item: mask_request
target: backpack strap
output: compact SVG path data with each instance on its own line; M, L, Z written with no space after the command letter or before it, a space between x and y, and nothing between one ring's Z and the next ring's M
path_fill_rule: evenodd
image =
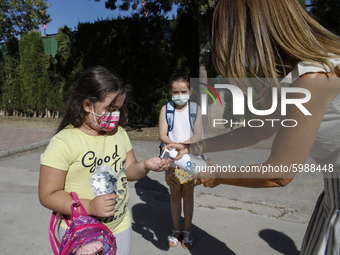
M49 230L49 236L51 247L53 251L54 254L57 255L60 253L57 250L57 246L59 250L60 244L60 243L57 237L56 238L55 230L56 232L56 227L58 223L61 218L61 216L59 216L57 220L55 220L56 218L57 212L53 211L53 212L51 216Z
M166 110L165 115L168 127L167 134L168 136L169 132L173 129L174 118L175 110L175 106L173 101L171 101L166 104ZM162 148L163 148L165 144L161 142L159 147L160 149L160 153L159 157L162 153Z
M166 118L168 126L168 133L172 131L174 122L175 108L174 102L172 101L171 101L166 104Z
M64 218L65 221L68 227L70 224L66 216L62 215L59 214L58 219L57 216L58 214L57 212L53 211L50 219L49 232L49 238L52 250L55 255L59 255L58 249L59 249L61 244L57 237L56 236L56 227L61 219ZM57 220L56 219L57 217Z
M68 226L70 224L66 216L62 215L59 215L57 219L58 212L53 211L50 219L49 232L49 237L52 250L55 255L59 255L59 254L58 250L61 244L57 237L56 236L56 227L61 219L63 218ZM87 216L86 212L84 208L80 202L78 197L76 193L75 192L71 192L72 199L71 212L71 220L80 216L79 213L78 208L80 208L81 213L83 216Z
M75 220L74 219L79 217L80 216L78 208L79 209L80 207L81 215L83 216L87 216L86 212L77 195L76 192L72 192L69 194L71 194L73 201L72 199L71 210L71 220Z
M198 106L197 104L193 102L189 102L189 111L190 125L193 133L194 131L194 124L196 120L197 116Z

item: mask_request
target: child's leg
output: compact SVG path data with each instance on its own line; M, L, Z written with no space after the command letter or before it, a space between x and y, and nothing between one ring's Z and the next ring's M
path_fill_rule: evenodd
M194 200L193 193L194 195L194 187L190 185L186 184L184 184L182 190L182 194L184 203L184 214L185 224L183 234L184 239L182 241L182 247L186 249L188 249L192 248L193 244L193 239L191 235L191 225L193 216Z
M181 209L181 204L182 190L182 186L184 185L179 185L175 187L170 187L171 199L171 212L173 221L174 229L175 231L179 231L180 229Z
M190 231L191 229L191 225L193 216L194 202L194 187L190 186L191 185L184 184L182 188L183 206L185 224L184 229L186 231Z
M128 255L130 254L132 235L132 228L131 225L128 229L122 232L115 235L117 247L117 251L116 255Z

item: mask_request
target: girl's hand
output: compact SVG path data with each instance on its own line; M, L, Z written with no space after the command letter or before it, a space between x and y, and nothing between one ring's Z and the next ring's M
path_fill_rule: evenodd
M169 166L170 168L171 160L172 162L171 158L167 159L167 160L157 157L151 157L153 158L149 158L144 161L145 168L154 171L158 172L165 171Z
M184 154L186 154L190 153L190 144L168 144L164 146L163 149L164 151L164 148L170 149L171 148L175 148L178 152L177 157L176 155L176 159L180 159L182 158Z
M114 194L105 194L97 196L89 202L89 213L87 214L100 217L109 217L114 215L116 199L118 198L118 195Z

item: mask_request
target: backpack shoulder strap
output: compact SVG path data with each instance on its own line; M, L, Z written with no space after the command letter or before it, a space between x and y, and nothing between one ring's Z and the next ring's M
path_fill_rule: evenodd
M166 104L166 118L168 126L168 134L173 128L174 120L175 110L175 106L173 101L171 101Z
M188 107L189 109L190 123L192 131L194 131L194 124L196 120L197 116L198 106L195 102L189 102L189 107Z
M175 110L175 106L173 101L171 101L166 104L166 108L165 115L168 127L167 134L173 129L174 118ZM165 145L161 142L159 147L160 149L160 155L163 153L162 149L164 146Z

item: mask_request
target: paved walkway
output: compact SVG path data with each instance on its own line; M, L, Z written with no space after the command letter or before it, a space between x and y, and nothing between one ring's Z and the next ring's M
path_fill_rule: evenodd
M44 146L48 144L50 138L54 135L55 131L45 130L30 129L20 128L0 127L0 158L29 150Z
M230 254L250 255L257 254L268 255L277 254L298 255L305 230L318 196L323 186L323 179L313 178L297 178L285 188L267 189L249 189L224 185L211 189L200 186L195 188L195 208L192 228L194 233L195 245L192 250L184 250L180 246L170 250L165 241L172 228L169 202L170 198L168 187L165 182L163 173L150 172L148 176L138 181L129 183L130 195L129 207L131 212L133 225L131 255L144 254L156 255L163 254L172 254L176 255L185 254L215 254L219 255ZM54 132L50 131L23 129L0 128L0 139L1 145L0 158L0 220L2 224L0 230L0 246L3 254L11 253L20 254L52 254L49 244L47 230L51 211L44 208L40 205L37 194L39 171L39 158L46 144ZM221 159L230 164L248 163L265 159L269 152L264 150L244 149L236 151L216 153L208 156L214 160ZM159 154L158 142L131 141L138 161ZM28 150L32 150L26 153L19 153Z

